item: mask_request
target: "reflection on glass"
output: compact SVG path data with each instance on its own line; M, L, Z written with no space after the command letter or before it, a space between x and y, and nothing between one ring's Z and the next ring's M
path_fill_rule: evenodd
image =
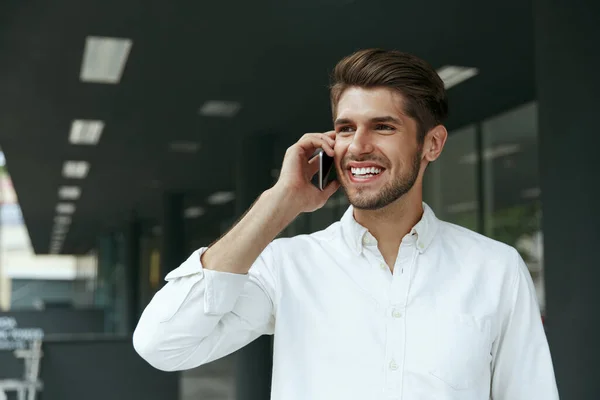
M537 104L529 103L486 121L482 124L485 195L485 235L516 247L527 264L533 277L542 310L544 309L543 278L543 251L542 242L540 193L538 171L537 120Z
M450 132L442 154L438 160L428 166L425 174L423 191L424 201L430 205L438 218L477 231L479 226L478 220L477 173L476 127L472 125Z

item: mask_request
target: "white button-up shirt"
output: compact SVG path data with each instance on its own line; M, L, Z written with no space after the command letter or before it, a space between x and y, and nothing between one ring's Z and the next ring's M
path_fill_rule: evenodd
M402 241L392 273L385 263L373 236L354 220L351 206L341 220L320 232L275 240L264 250L247 275L234 274L204 270L200 262L201 249L166 277L168 284L158 292L144 312L134 335L134 347L149 363L162 370L178 370L192 368L227 355L263 334L274 334L272 400L490 400L556 400L558 396L551 358L531 278L525 264L515 249L460 227L438 220L426 204L423 218Z

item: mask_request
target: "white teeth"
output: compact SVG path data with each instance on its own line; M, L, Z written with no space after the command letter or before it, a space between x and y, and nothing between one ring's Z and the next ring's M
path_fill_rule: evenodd
M380 173L381 171L382 170L376 167L362 168L356 168L352 167L351 170L352 174L356 176L362 176L370 174L371 175L376 175Z

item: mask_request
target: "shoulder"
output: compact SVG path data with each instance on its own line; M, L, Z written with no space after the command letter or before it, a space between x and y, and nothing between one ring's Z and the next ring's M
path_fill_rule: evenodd
M290 237L284 237L275 239L269 246L275 256L284 254L288 256L291 255L302 254L306 255L309 252L322 248L323 245L341 236L341 225L340 221L336 221L325 229L308 234L302 234Z
M508 268L516 268L520 257L516 249L511 246L468 229L445 221L439 221L439 230L436 238L445 249L478 265L488 265L492 264L496 266L501 265Z

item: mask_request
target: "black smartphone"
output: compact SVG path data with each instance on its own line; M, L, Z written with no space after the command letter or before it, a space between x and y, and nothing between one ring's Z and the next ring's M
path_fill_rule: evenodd
M312 177L312 182L318 189L322 190L332 181L336 179L335 172L334 159L327 154L324 150L318 149L314 156L315 157L319 157L317 161L319 165L318 172Z

